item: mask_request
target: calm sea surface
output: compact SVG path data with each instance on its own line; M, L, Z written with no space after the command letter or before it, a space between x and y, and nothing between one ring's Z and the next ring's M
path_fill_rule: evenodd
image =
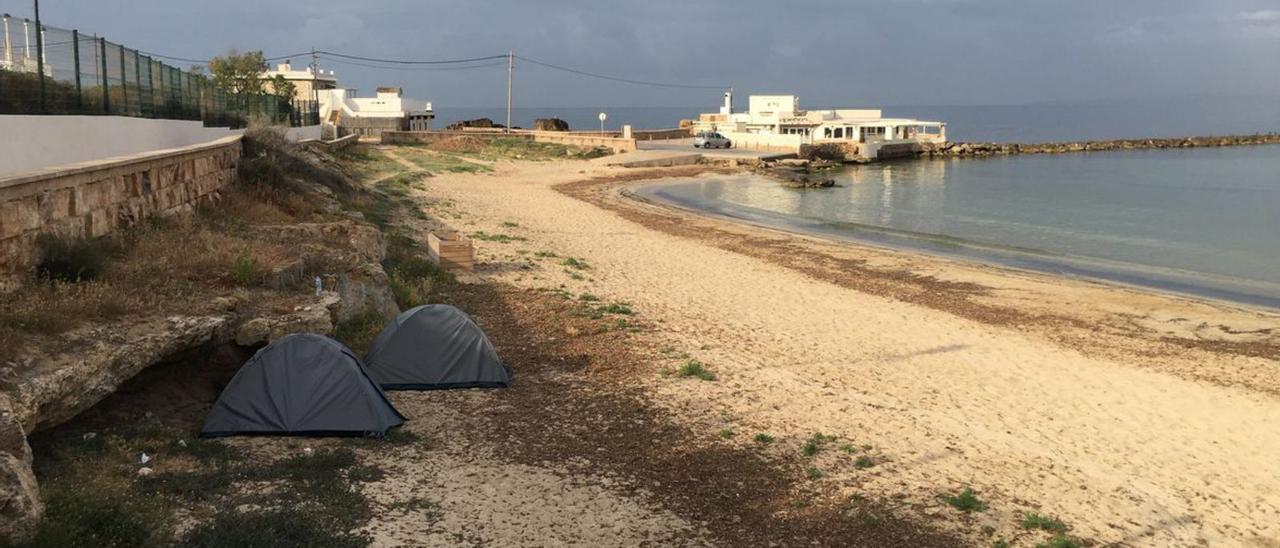
M1280 308L1280 145L1207 149L1165 150L1014 156L983 159L910 160L848 167L838 172L836 189L790 190L771 180L749 175L706 178L646 187L641 193L685 207L787 229L1057 273L1115 281Z

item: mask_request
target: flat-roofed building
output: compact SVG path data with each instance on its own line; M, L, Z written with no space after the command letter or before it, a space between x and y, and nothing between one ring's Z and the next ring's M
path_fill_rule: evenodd
M885 157L908 149L913 145L927 145L940 144L946 142L946 126L945 122L900 118L884 118L881 109L832 109L802 110L796 95L753 95L749 97L747 112L733 112L731 91L725 93L724 103L717 113L702 113L693 131L718 131L743 148L787 149L829 143L846 145L852 156L867 158Z
M398 87L378 87L374 97L356 97L356 89L333 89L320 92L320 116L325 123L336 128L336 137L353 133L364 136L380 136L383 130L400 131L404 130L419 131L429 130L434 116L431 102L403 97L402 89Z

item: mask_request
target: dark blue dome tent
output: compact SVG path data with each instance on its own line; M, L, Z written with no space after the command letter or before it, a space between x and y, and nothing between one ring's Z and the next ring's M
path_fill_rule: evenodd
M352 351L334 339L316 334L292 334L284 337L261 349L243 365L222 392L206 419L201 435L207 437L242 435L383 436L393 427L402 425L405 419L390 403L381 389L369 376Z
M433 304L415 307L402 313L381 331L370 346L365 362L369 374L382 388L390 390L400 389L421 390L482 387L487 388L508 387L510 380L510 371L480 327L462 311L449 305Z

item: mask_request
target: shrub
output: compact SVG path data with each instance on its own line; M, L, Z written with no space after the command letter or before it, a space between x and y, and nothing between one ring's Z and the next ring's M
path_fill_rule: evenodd
M338 323L335 328L334 338L361 354L365 351L384 326L387 319L377 310L371 307L358 314Z
M775 438L767 433L759 433L753 438L757 443L764 444L768 444L773 442Z
M256 259L253 257L249 248L245 248L237 257L234 263L232 271L233 277L237 283L242 286L252 286L258 277L259 269Z
M38 253L40 258L37 264L37 273L44 278L68 282L77 282L96 278L104 272L112 249L109 241L72 236L58 233L49 233L38 236L36 241Z

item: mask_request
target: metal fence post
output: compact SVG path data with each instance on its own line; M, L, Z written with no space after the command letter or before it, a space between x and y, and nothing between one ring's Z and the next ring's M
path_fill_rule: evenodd
M79 41L79 37L78 30L72 29L73 58L74 66L74 75L76 91L76 108L77 114L82 114L83 105L80 58Z
M106 42L105 38L99 38L102 79L103 109L104 114L110 114L109 86L109 82L107 66Z
M122 113L127 116L129 113L129 108L127 88L126 68L124 51L126 49L122 46L118 46L121 73L120 77L122 92Z
M144 108L144 104L142 100L142 86L140 56L136 50L135 50L133 54L134 59L135 79L137 90L138 104L139 106L138 111L139 117L146 117L146 113Z

